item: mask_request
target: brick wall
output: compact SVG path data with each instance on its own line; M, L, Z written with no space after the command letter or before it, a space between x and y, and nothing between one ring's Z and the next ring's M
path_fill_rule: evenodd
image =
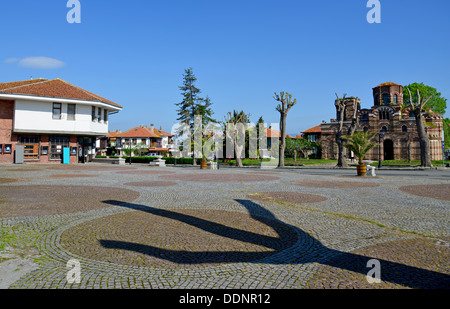
M0 154L0 163L13 163L13 157L15 146L17 142L17 136L12 134L13 121L14 111L14 101L0 100L0 144L2 144L3 152L4 152L6 144L12 144L12 150L10 154L5 154L5 153Z

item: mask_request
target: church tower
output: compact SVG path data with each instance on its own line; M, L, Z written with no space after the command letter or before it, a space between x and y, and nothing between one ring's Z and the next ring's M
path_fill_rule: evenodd
M373 88L374 103L374 107L386 105L403 105L403 86L395 83L390 82L386 82L377 86Z

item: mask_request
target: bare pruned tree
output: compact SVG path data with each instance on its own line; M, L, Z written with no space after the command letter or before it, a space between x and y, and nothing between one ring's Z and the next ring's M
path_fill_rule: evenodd
M280 92L280 94L275 93L274 99L281 103L277 105L276 109L280 114L280 120L281 140L279 146L279 162L278 167L284 167L284 157L286 144L285 140L286 136L286 123L287 115L289 111L298 101L294 98L292 101L292 95L286 92Z
M228 112L225 117L225 121L224 126L226 134L226 138L227 154L230 148L234 148L234 155L236 162L236 166L243 167L242 159L245 155L245 132L246 126L250 121L250 114L245 114L243 110L239 112L235 110L232 112L234 113Z
M335 140L338 146L338 161L336 167L343 168L348 167L348 164L345 158L344 150L345 151L344 143L347 143L343 137L344 127L344 122L346 111L350 104L349 103L353 104L352 108L351 123L347 130L346 135L351 136L355 132L357 127L359 124L359 118L358 116L359 108L357 100L347 100L345 93L341 99L337 93L336 94L337 100L336 98L335 104L337 115L337 120L339 124Z
M425 100L420 94L419 90L417 88L417 101L415 104L409 88L407 88L410 98L409 102L412 109L414 113L415 117L419 140L420 147L421 167L431 167L432 165L430 151L430 144L429 137L426 131L424 117L423 115L424 111L424 107L433 96L431 95Z

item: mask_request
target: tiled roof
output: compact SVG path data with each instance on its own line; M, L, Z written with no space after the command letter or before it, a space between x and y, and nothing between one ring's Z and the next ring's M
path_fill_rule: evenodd
M119 136L123 133L119 130L115 131L110 131L107 136L109 138L119 137Z
M149 151L152 152L159 151L159 152L163 151L167 151L170 149L168 148L149 148Z
M140 138L147 137L160 138L166 136L174 136L162 130L159 130L155 128L143 126L139 126L134 128L133 128L120 134L120 137L125 138Z
M281 132L277 130L270 128L265 128L266 136L267 138L276 137L281 137ZM287 134L286 133L286 137L289 138L294 138L291 135Z
M267 138L276 137L280 137L281 135L281 133L277 130L276 130L269 128L265 128Z
M321 125L316 125L318 126L315 126L304 131L301 133L321 133Z
M375 88L387 86L401 86L401 85L391 82L387 82L383 83L375 87Z
M48 79L32 79L34 80L18 81L16 82L0 83L0 94L19 94L46 97L83 100L106 103L122 108L122 106L118 104L79 87L60 79L46 80Z
M6 89L13 88L26 85L32 84L44 81L46 81L46 79L31 79L33 80L18 81L12 82L0 83L0 91L2 91Z

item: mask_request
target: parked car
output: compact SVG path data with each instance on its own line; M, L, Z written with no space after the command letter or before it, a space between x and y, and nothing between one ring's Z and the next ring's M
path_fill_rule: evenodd
M152 157L161 158L164 156L160 155L159 155L155 153L150 153L145 156L147 157Z

